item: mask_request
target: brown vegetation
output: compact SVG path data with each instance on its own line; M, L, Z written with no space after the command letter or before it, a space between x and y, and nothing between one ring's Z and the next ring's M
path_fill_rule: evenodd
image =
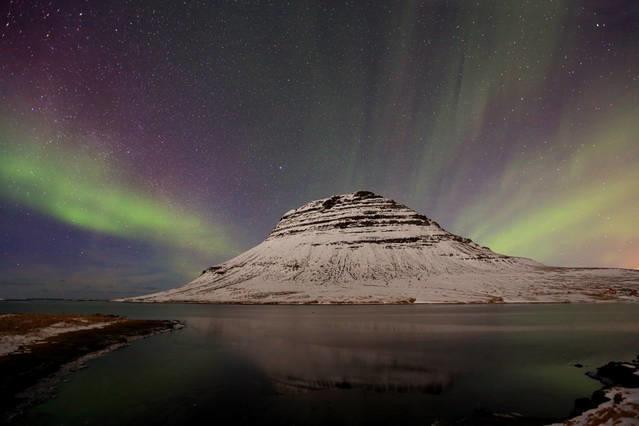
M21 335L25 334L60 323L64 323L72 326L91 325L89 324L112 322L123 318L112 315L102 315L98 314L92 315L81 315L47 314L22 313L20 314L8 314L0 315L0 336L17 335Z

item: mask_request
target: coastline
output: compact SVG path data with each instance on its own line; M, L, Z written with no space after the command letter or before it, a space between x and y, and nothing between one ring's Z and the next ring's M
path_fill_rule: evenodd
M639 303L639 299L632 298L624 299L619 298L615 299L567 300L513 301L454 301L446 302L436 301L432 302L426 301L409 300L388 302L380 301L333 301L329 302L313 300L304 302L276 301L261 302L251 301L222 301L190 300L135 300L136 296L108 299L90 299L48 298L0 299L0 307L3 302L12 303L45 301L64 302L102 302L127 304L190 305L221 305L244 306L303 306L307 305L318 306L336 306L340 305L353 306L459 306L469 305L474 306L491 305L532 305L536 306L543 305L606 305L619 304L630 305Z
M639 354L635 359L629 362L611 362L592 371L584 373L589 377L600 382L604 386L596 391L588 398L580 398L575 401L575 407L570 418L558 423L554 423L550 426L582 426L612 424L627 425L636 424L639 420Z
M184 324L178 321L168 320L135 320L111 316L112 321L101 326L81 329L73 329L37 340L28 340L26 344L0 357L0 374L3 378L0 388L0 423L8 423L34 404L41 402L54 396L58 384L69 374L85 367L88 361L128 345L136 340L183 328ZM17 316L26 322L35 315L31 314L12 314L14 322ZM87 319L96 316L69 316L75 318Z
M255 302L247 301L243 302L235 301L203 301L181 300L153 301L155 300L133 300L113 299L103 301L105 302L138 304L157 304L214 305L251 306L304 306L308 305L317 306L337 306L341 305L348 306L462 306L467 305L471 306L518 305L586 305L591 304L595 305L616 304L638 304L639 300L608 300L548 301L521 301L509 302L473 301L463 302L459 301L443 302L430 302L416 301L412 302L408 301L402 302L324 302L312 301L296 303L288 302Z

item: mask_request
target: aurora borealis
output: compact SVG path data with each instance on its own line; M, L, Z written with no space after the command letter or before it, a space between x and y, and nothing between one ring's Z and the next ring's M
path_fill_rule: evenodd
M172 287L262 240L284 212L312 199L364 189L391 197L435 219L449 230L504 253L531 257L551 265L639 267L639 3L632 0L594 1L256 2L131 2L9 1L0 5L0 236L2 243L0 296L113 297Z
M211 228L198 218L179 211L181 207L170 203L161 203L149 198L144 192L131 189L117 181L116 177L109 174L108 169L89 157L85 158L78 154L57 155L49 149L42 153L31 150L17 153L7 152L0 162L0 171L5 181L12 183L4 187L3 196L75 227L126 238L164 241L213 255L221 253L228 246L222 233L209 232ZM32 148L23 142L20 147Z

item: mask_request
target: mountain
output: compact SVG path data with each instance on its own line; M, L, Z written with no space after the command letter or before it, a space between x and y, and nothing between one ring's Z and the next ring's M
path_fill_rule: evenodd
M140 302L284 303L433 303L576 302L618 300L639 300L639 271L618 269L549 267L529 259L498 254L470 240L448 232L432 220L399 203L367 191L360 191L310 202L285 214L267 238L260 244L232 259L204 270L198 278L179 288L124 300Z

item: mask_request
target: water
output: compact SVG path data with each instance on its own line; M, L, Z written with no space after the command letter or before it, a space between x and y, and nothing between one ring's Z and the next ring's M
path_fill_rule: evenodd
M469 417L478 407L500 412L517 412L527 416L554 418L568 415L576 398L590 395L599 385L583 373L612 360L633 359L639 352L639 306L627 305L347 306L140 305L99 302L0 302L1 312L113 313L134 318L181 319L187 323L185 330L149 338L90 362L88 368L74 373L59 388L58 397L32 408L21 423L68 425L153 424L171 425L196 424L368 424L431 423L450 424ZM585 364L584 370L574 367L575 362Z

